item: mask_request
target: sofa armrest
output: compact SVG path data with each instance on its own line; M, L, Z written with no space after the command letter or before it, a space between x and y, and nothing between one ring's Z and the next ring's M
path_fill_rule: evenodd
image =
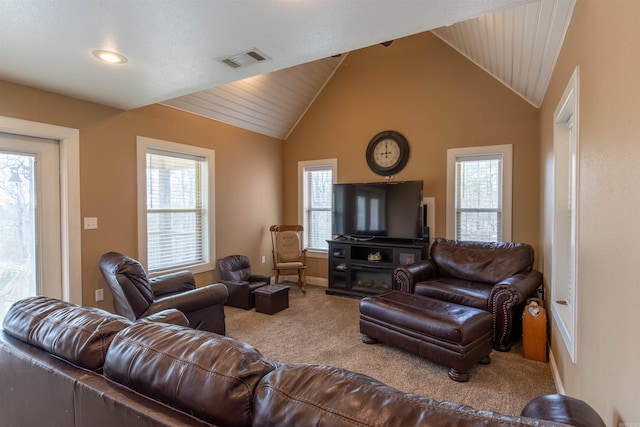
M518 313L514 313L515 309L523 303L537 288L542 282L542 274L536 270L532 270L527 273L519 273L502 281L497 283L492 289L488 304L488 311L492 314L494 323L493 334L493 345L495 350L502 351L508 351L510 347L509 343L513 326L514 316L521 315Z
M515 307L526 301L542 283L542 273L534 269L527 273L519 273L501 281L494 285L490 301L494 301L494 295L501 293L507 292L511 295L510 299L509 307Z
M435 277L437 272L437 268L431 260L425 260L410 264L409 264L396 268L394 272L393 289L408 293L414 293L415 283Z
M205 286L181 293L169 295L158 299L153 302L141 317L145 317L163 310L174 308L186 314L208 307L216 305L223 305L226 301L228 297L228 291L225 285L219 283Z
M139 321L144 321L148 322L161 323L171 324L189 327L190 325L189 321L186 317L184 313L176 309L168 309L150 315L146 317L139 319Z
M167 295L184 292L195 289L195 279L193 275L190 271L185 270L183 271L161 275L148 280L155 298L158 298Z
M539 396L530 401L522 410L521 416L568 424L572 426L591 427L605 427L606 425L602 419L596 411L584 401L568 396L560 394L552 394Z

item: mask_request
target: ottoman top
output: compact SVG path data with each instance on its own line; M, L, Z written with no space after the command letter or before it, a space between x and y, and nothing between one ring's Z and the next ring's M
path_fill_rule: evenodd
M253 293L258 294L262 294L269 295L277 293L283 291L287 290L287 292L290 288L289 286L276 284L269 284L271 285L264 286L257 289L253 291Z
M396 325L415 332L450 342L464 345L474 341L490 333L492 326L492 317L489 312L471 307L451 303L423 296L397 291L392 291L365 298L360 302L360 314L364 315L390 325Z

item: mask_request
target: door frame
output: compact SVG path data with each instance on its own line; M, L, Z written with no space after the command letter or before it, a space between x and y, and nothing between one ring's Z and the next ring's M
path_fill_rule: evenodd
M0 132L58 140L60 149L60 193L61 219L62 295L64 300L82 306L81 248L80 177L79 140L79 130L60 126L8 117L0 116Z

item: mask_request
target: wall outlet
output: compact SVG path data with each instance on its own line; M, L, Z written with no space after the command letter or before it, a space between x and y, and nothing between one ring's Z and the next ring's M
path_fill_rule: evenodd
M97 289L95 292L95 298L96 302L105 300L104 299L104 290L102 289Z
M266 263L266 257L263 255L261 259L263 265L264 264Z

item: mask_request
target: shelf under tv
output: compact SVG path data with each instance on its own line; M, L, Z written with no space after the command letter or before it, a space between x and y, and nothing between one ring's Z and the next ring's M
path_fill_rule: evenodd
M374 238L366 241L349 239L336 239L328 241L329 245L328 279L329 287L325 293L359 298L392 290L393 280L393 272L398 266L425 259L428 249L428 243L411 240L379 239Z

